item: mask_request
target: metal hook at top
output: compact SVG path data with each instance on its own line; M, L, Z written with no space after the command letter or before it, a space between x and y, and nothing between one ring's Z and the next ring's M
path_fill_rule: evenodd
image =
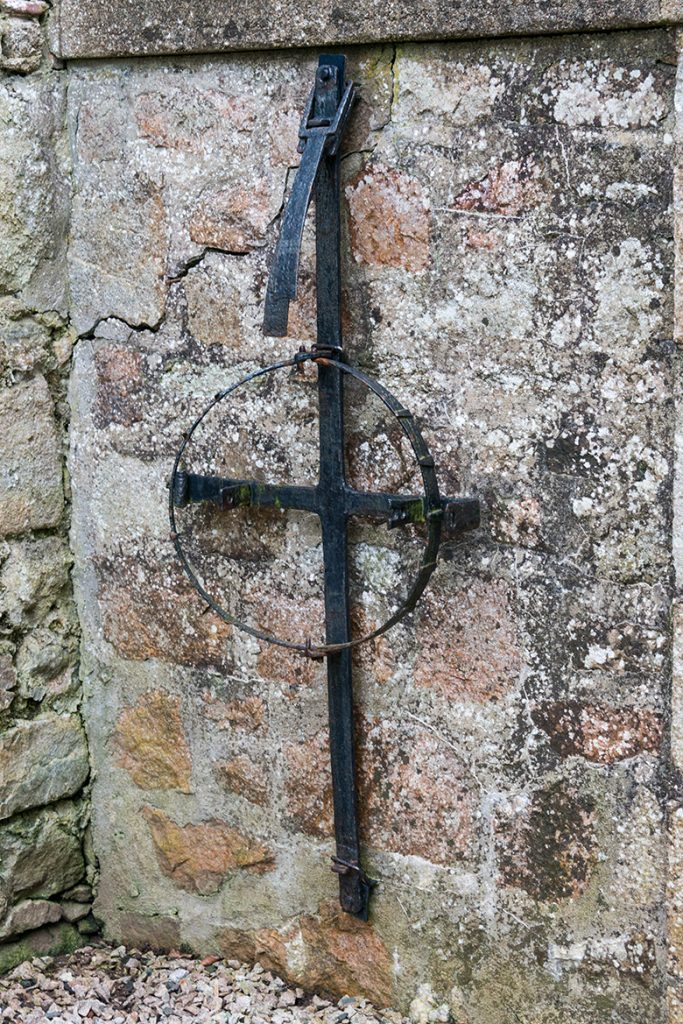
M289 304L296 297L297 277L304 223L318 174L324 157L337 158L342 135L355 97L354 83L345 84L345 58L340 55L325 55L320 57L315 80L304 111L299 132L299 150L303 155L283 217L281 231L267 287L263 328L263 334L280 337L287 335Z

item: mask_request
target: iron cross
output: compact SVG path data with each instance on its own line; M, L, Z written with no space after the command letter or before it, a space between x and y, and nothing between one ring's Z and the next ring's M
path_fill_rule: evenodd
M470 498L442 499L438 492L433 460L411 415L380 386L344 361L341 326L340 214L340 140L354 100L354 84L345 82L345 56L321 55L314 84L302 118L299 147L302 158L284 216L267 290L263 331L267 336L287 335L289 302L296 297L297 274L303 229L309 203L315 191L317 307L317 343L310 352L301 352L286 362L253 373L247 380L274 369L310 360L317 364L319 411L319 478L316 486L297 486L203 476L186 472L179 461L185 444L175 460L171 493L171 519L175 544L188 574L208 602L229 621L234 621L208 597L185 559L175 532L174 509L206 500L226 509L241 506L309 511L320 517L323 547L326 644L320 648L284 643L314 657L327 657L330 747L336 846L331 869L339 875L341 908L366 920L372 883L361 865L355 773L352 668L352 645L349 610L347 525L351 516L369 517L393 527L416 522L428 523L429 539L420 574L399 614L370 636L377 636L415 605L433 569L443 526L454 532L479 526L479 501ZM343 400L344 377L349 374L371 388L393 412L412 443L425 483L425 497L356 490L345 479ZM219 401L233 389L228 388L214 399Z

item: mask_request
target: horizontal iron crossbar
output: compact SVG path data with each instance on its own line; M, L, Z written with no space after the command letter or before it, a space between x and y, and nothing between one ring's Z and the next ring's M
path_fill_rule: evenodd
M181 508L189 504L208 502L225 509L244 507L305 511L320 515L325 505L325 496L320 486L281 485L187 473L181 470L175 475L173 500L176 507ZM444 527L453 531L469 529L479 524L479 503L477 499L463 498L458 499L442 498L440 508L426 512L424 497L393 494L385 492L363 492L342 483L343 511L347 516L359 516L387 522L390 527L424 523L429 515L444 515Z

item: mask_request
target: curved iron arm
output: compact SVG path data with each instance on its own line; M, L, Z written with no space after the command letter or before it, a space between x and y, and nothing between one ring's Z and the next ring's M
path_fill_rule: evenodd
M323 109L329 109L329 98L338 94L340 68L333 63L318 66L315 84L306 105L299 132L299 151L303 154L283 217L281 231L269 277L265 302L263 334L280 337L287 335L289 304L296 297L298 268L303 230L307 212L324 155L335 155L355 97L354 85L350 81L344 90L333 117L322 116Z

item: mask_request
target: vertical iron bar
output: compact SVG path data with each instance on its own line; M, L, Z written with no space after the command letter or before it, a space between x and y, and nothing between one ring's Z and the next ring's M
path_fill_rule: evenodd
M328 643L344 643L350 639L348 588L348 560L347 519L344 507L345 474L343 398L343 375L333 367L318 366L320 450L319 498L325 573L326 638ZM353 700L351 651L346 650L327 656L329 724L337 864L339 876L341 906L346 911L367 920L369 885L361 870L355 775ZM339 157L326 154L323 158L316 185L316 237L317 341L319 346L342 347L341 310ZM321 56L316 81L315 117L333 118L344 88L344 57ZM336 89L329 88L332 69L336 69Z

